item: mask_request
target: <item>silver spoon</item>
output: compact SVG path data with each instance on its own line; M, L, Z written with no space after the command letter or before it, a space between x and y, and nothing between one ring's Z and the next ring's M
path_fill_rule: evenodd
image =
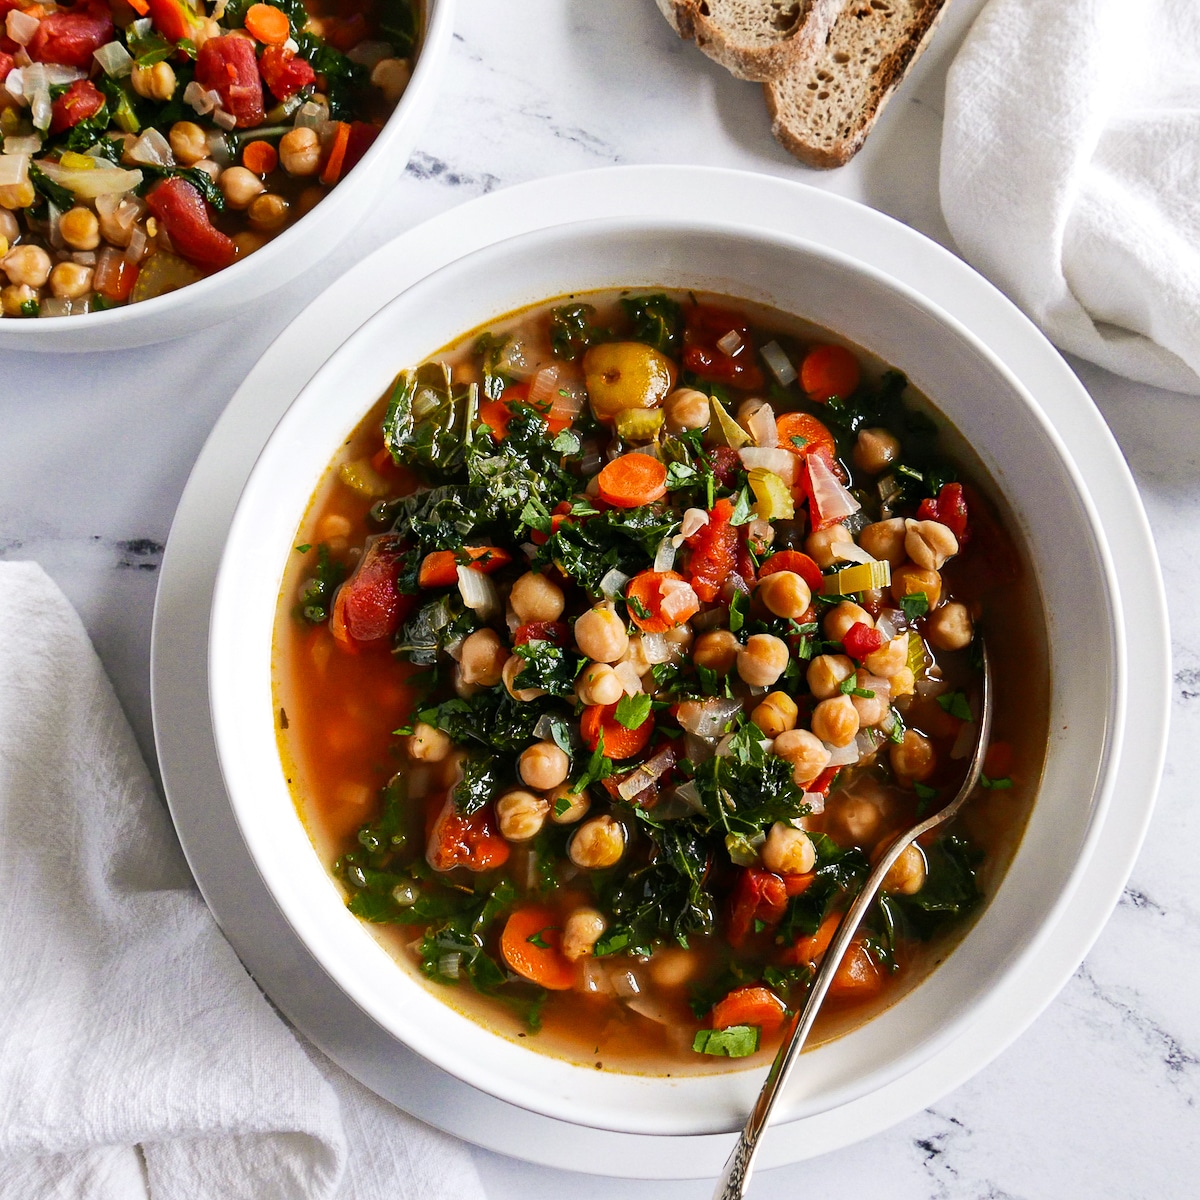
M742 1200L748 1187L759 1140L768 1125L773 1109L811 1030L837 967L890 868L914 840L953 817L974 789L980 775L989 740L992 715L990 666L986 648L981 641L982 675L979 704L977 741L963 785L950 803L898 837L879 860L841 922L816 973L811 989L794 1023L791 1035L781 1044L754 1107L716 1185L712 1200Z

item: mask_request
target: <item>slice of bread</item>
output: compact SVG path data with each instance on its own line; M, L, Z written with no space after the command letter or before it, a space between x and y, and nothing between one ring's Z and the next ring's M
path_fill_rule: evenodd
M759 82L778 78L800 61L817 53L847 0L655 0L662 14L682 38L694 41L701 50L737 78Z
M785 76L763 84L774 135L790 153L810 167L829 168L843 165L857 152L893 92L928 43L948 0L851 0L831 28L823 47L815 56L797 63Z

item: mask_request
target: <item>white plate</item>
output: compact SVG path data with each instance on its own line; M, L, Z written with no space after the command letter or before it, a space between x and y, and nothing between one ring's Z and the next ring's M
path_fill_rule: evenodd
M846 1145L900 1121L966 1080L1018 1035L1052 998L1087 951L1117 900L1144 834L1162 766L1169 692L1169 654L1159 569L1139 498L1117 447L1086 393L1057 353L1007 300L963 263L910 229L838 197L778 179L700 167L614 168L539 181L482 198L428 222L383 248L340 280L302 314L257 364L214 429L181 500L162 569L153 636L152 683L156 740L169 803L193 873L224 931L258 981L301 1030L365 1084L420 1118L483 1146L548 1165L647 1179L715 1175L731 1147L731 1134L661 1138L592 1130L539 1116L480 1093L428 1065L385 1033L334 986L291 933L252 866L225 799L209 724L205 654L213 577L236 501L257 454L279 417L322 362L361 322L418 278L471 250L550 223L534 214L556 212L568 219L626 215L720 219L727 215L813 240L868 262L921 291L962 321L998 354L1037 398L1074 456L1096 499L1120 580L1136 580L1136 621L1128 621L1130 722L1114 794L1127 799L1109 809L1091 861L1060 919L1017 973L986 1001L975 1024L923 1065L868 1096L774 1129L763 1144L762 1167L786 1164Z

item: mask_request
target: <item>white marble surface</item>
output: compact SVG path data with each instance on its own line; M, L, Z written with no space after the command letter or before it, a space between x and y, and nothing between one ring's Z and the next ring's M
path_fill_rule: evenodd
M0 357L0 558L39 560L77 605L151 762L148 655L156 572L176 501L207 433L240 379L289 318L330 280L385 239L471 196L538 176L617 163L689 162L762 171L826 187L880 209L944 243L949 241L937 206L937 159L944 66L983 0L956 0L935 43L852 166L828 175L798 167L772 140L757 86L738 83L671 34L650 0L462 0L443 102L389 201L322 268L253 322L221 327L147 350L59 359L9 353ZM1200 632L1186 605L1200 584L1200 399L1162 393L1074 364L1116 434L1144 497L1163 563L1173 619L1176 693L1167 770L1152 827L1125 895L1093 950L1058 999L1018 1042L968 1084L902 1125L855 1147L757 1177L757 1197L1032 1198L1111 1200L1196 1196L1200 1172L1200 824L1187 748L1200 741ZM708 1196L709 1185L695 1182L641 1184L556 1172L478 1151L479 1167L494 1200L562 1197L681 1200Z

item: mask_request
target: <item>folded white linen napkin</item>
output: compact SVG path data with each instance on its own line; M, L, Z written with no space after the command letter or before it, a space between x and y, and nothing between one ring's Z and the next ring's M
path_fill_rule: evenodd
M194 886L128 725L79 619L61 592L34 563L3 563L0 577L0 1196L81 1200L326 1200L474 1200L484 1195L467 1147L390 1107L292 1034L261 995L216 927Z
M971 29L948 74L940 174L941 202L946 221L964 257L1009 295L1059 347L1136 380L1184 392L1200 393L1200 3L1186 0L990 0Z

